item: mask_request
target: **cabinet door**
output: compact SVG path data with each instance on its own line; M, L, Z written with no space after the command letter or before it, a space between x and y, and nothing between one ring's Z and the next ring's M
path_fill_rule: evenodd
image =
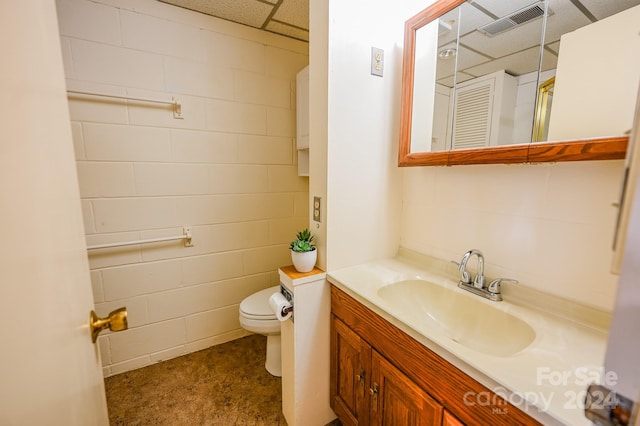
M368 391L370 382L371 362L371 347L341 321L332 315L331 344L331 406L344 426L365 425L369 424L369 396Z
M387 426L401 425L406 426L441 426L443 408L425 392L379 354L373 350L372 359L372 381L370 390L371 396L371 411L372 425Z
M443 415L442 426L464 426L464 424L449 412L445 409Z

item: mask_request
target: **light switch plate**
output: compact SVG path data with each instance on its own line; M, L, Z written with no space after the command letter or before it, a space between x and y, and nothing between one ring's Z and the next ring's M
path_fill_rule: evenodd
M321 222L321 197L315 196L313 198L313 220L317 222Z
M384 52L381 48L371 47L371 74L373 75L383 77L384 59Z

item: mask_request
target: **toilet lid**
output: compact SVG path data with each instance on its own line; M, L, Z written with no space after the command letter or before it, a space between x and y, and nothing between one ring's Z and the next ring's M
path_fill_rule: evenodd
M261 290L249 296L242 301L240 305L240 312L248 317L270 319L272 319L276 317L269 305L269 299L272 294L280 291L280 286L276 286Z

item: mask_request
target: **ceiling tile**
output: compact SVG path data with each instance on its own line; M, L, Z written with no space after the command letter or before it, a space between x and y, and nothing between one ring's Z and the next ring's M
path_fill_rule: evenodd
M269 31L302 40L308 41L309 0L158 0L166 3L200 12L253 27L262 28L279 2L281 2L265 28ZM537 2L535 0L475 0L460 6L463 14L460 31L464 36L478 27L493 21L492 17L484 13L483 10L499 18ZM550 8L556 12L556 19L553 14L549 19L546 43L555 42L561 34L571 31L589 23L589 19L573 5L571 0L548 0ZM640 0L578 0L598 20L640 4ZM443 22L452 21L452 31L441 36L439 41L440 45L454 41L458 30L458 8L441 17ZM494 51L492 56L505 51L502 47L495 48L477 49L481 43L479 39L469 45L482 52ZM512 43L516 36L513 30L502 34L507 43ZM517 46L518 50L525 48L525 44L519 42Z
M490 62L466 69L464 71L477 76L484 75L504 69L508 73L512 75L519 75L534 71L538 69L539 59L539 49L537 46Z
M551 70L557 68L558 55L554 54L551 52L547 50L543 51L543 56L541 68L542 71L546 71Z
M459 70L463 70L480 64L489 61L489 58L471 50L460 44L458 51L458 66Z
M574 4L567 0L549 0L549 7L553 13L548 17L545 38L545 43L551 43L560 40L561 35L575 30L591 23L591 22Z
M520 51L540 44L543 20L537 19L491 37L489 37L479 31L472 32L461 38L461 43L475 50L493 58L500 58L514 51Z
M257 28L261 28L273 10L273 6L265 3L254 0L160 0L160 1L193 10Z
M281 4L277 9L273 17L276 20L298 28L309 29L309 0L283 0Z
M440 79L437 82L437 83L445 86L451 88L454 86L454 80L453 75ZM457 79L456 83L461 83L477 77L472 75L471 75L463 73L464 72L461 72L457 73Z
M286 24L271 20L267 25L265 29L268 31L271 31L282 35L309 42L309 32L310 31L290 26Z
M442 16L440 19L442 22L450 24L452 27L451 31L444 34L439 37L439 44L441 45L450 42L455 41L458 33L458 25L461 21L460 34L464 35L483 25L487 24L493 21L491 17L482 12L478 9L466 3ZM459 17L458 10L461 9L461 18Z
M545 45L546 49L550 50L556 55L560 54L559 53L560 45L560 41L555 41L557 42L549 43Z
M443 59L439 58L437 62L436 75L438 80L453 76L457 57L458 63L458 68L462 71L468 68L487 62L489 59L472 51L467 49L463 46L460 46L455 58ZM456 47L452 45L448 47Z
M617 0L613 1L611 0L607 1L597 0L581 0L581 3L598 19L602 19L635 6L640 5L640 0Z

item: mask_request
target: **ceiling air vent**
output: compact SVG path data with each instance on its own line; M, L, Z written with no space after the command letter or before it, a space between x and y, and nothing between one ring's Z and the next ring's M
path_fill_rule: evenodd
M478 28L479 31L488 36L491 37L518 26L544 16L544 1L539 1L502 18ZM549 9L549 15L553 14L550 9Z

